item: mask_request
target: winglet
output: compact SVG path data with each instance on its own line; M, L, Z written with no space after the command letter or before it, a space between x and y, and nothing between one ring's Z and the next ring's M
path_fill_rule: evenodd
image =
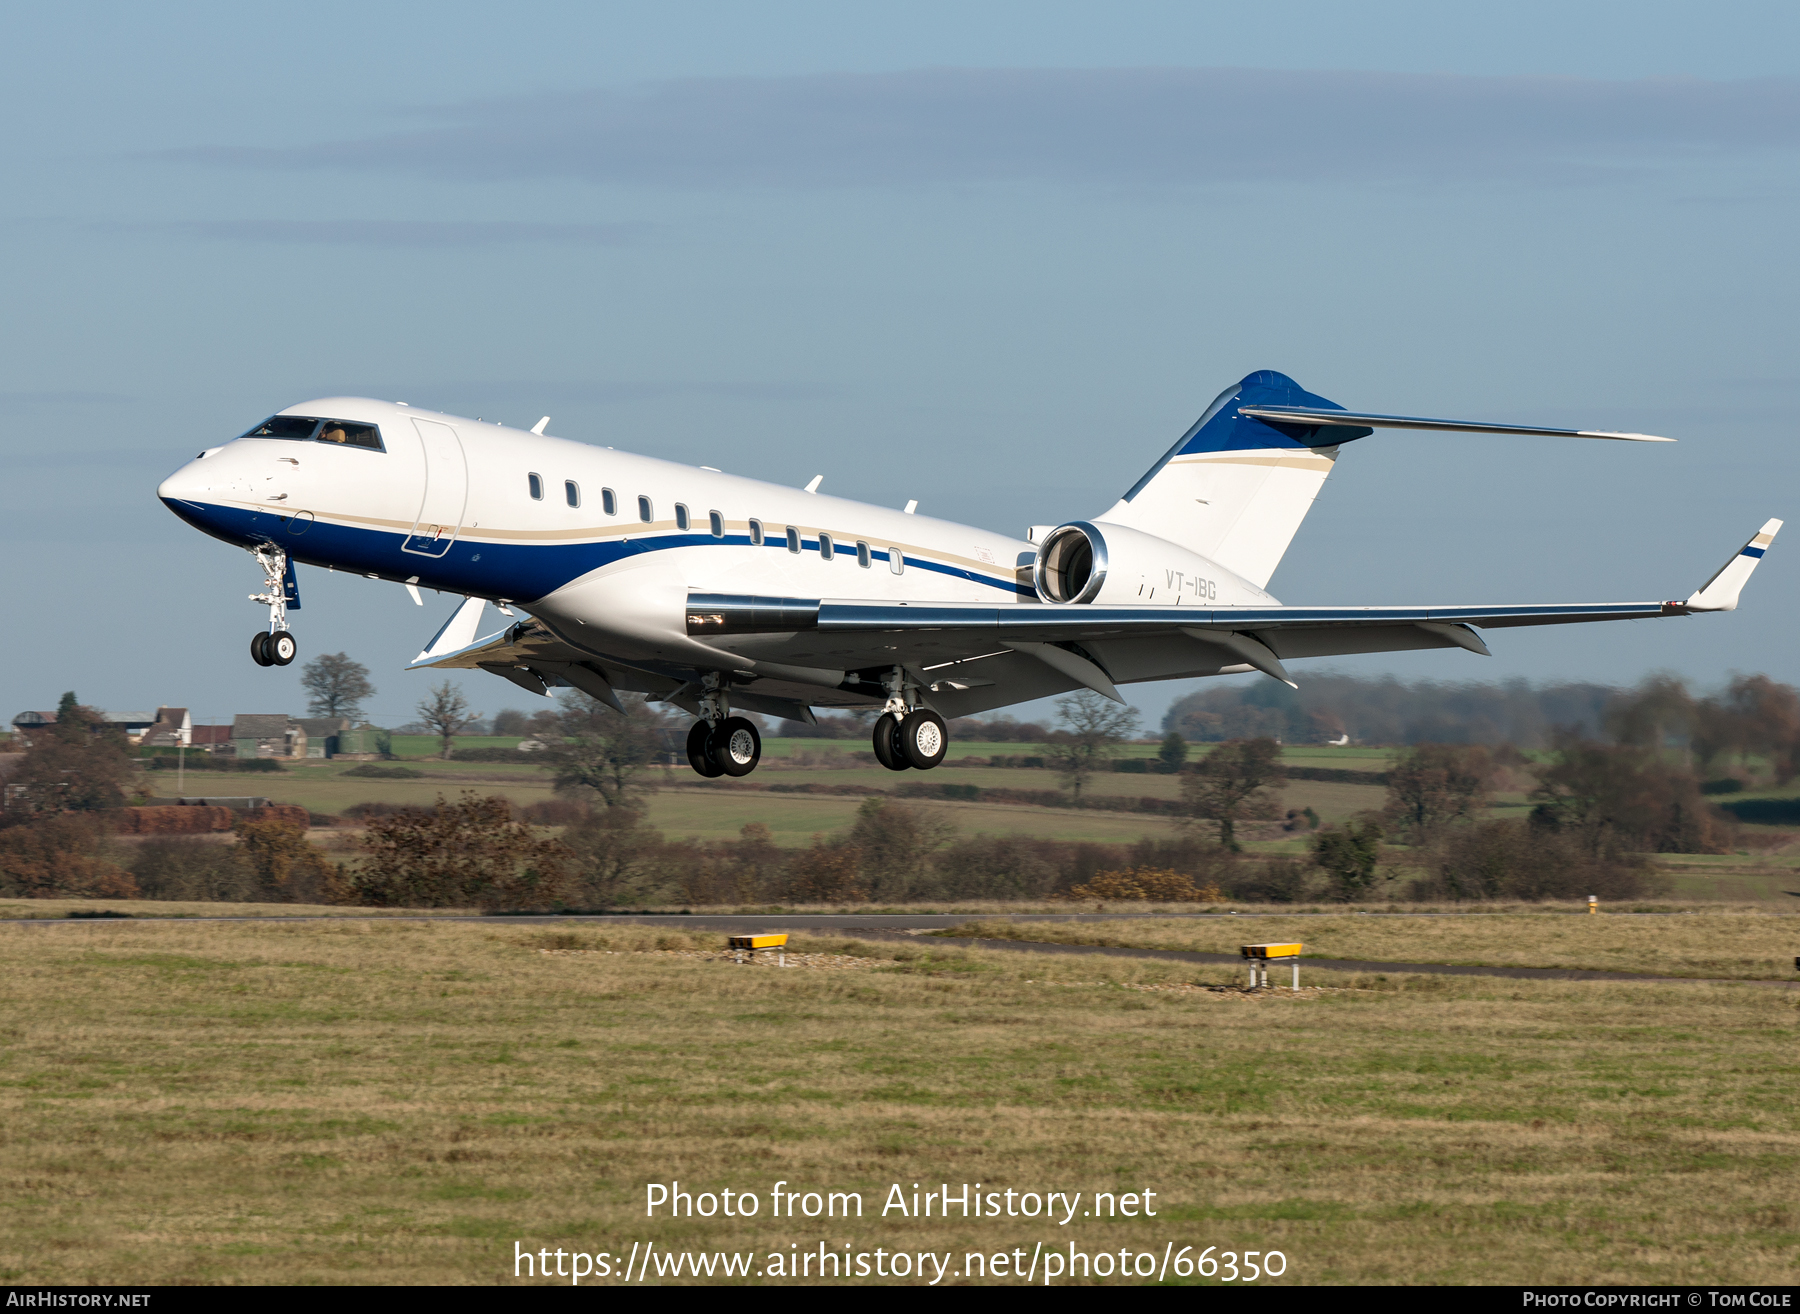
M1728 611L1736 609L1741 590L1783 524L1780 519L1771 519L1698 590L1687 599L1684 605L1691 611Z
M458 651L472 645L485 608L485 599L478 597L468 597L414 660L415 665Z

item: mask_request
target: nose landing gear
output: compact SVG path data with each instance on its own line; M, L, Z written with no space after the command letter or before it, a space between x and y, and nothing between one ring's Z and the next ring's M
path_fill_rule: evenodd
M269 628L254 635L250 647L252 659L260 666L287 666L297 657L297 642L289 629L286 615L290 600L295 609L299 607L298 593L292 565L285 552L271 544L261 544L252 550L265 575L265 592L248 596L250 601L268 604L269 610Z

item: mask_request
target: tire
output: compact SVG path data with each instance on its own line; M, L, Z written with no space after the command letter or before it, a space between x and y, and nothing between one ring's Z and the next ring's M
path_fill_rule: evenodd
M250 645L251 656L258 666L268 667L274 663L268 652L267 646L270 635L265 631L260 631L253 635Z
M943 761L948 748L948 737L945 722L937 713L923 708L908 714L899 727L896 741L901 753L910 765L921 770L933 769Z
M760 759L760 735L754 723L743 717L735 716L724 719L714 732L711 741L711 755L718 768L727 776L742 777L754 771Z
M899 721L892 713L883 713L875 723L872 739L873 750L881 765L892 771L905 771L913 765L904 756L898 743Z
M265 644L265 651L269 657L272 665L285 666L291 663L297 655L297 643L291 632L283 630L269 634Z
M711 746L712 728L708 722L702 720L696 722L688 734L686 749L690 765L700 775L707 778L714 778L724 773L714 760L710 751Z

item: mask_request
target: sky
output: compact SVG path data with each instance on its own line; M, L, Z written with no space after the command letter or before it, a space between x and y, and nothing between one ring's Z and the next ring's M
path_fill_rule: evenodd
M1227 383L1266 367L1353 409L1669 434L1675 446L1384 431L1348 446L1269 587L1285 603L1576 603L1687 596L1769 517L1790 517L1800 483L1793 243L1800 160L1800 10L1789 4L812 4L14 5L0 23L0 511L4 713L52 707L65 688L112 711L187 704L201 720L303 708L298 668L256 668L247 643L264 618L251 557L185 528L154 497L163 475L277 410L314 396L361 394L526 426L548 413L559 435L828 491L1008 531L1100 513L1137 479ZM1707 687L1740 670L1800 682L1793 544L1777 542L1734 615L1489 633L1490 658L1450 650L1294 664L1408 678L1630 681L1666 669ZM437 674L402 671L457 601L302 568L301 657L343 650L372 668L377 722L404 723ZM460 680L479 711L537 701L478 673ZM1198 681L1128 688L1149 723Z

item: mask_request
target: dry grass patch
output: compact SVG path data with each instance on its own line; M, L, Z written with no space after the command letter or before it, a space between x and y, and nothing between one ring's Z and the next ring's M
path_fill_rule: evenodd
M380 909L351 906L274 903L244 903L140 899L109 899L69 898L65 899L0 899L0 921L80 919L122 914L134 919L173 918L269 917L336 917L340 918L464 916L475 915L478 909Z
M1042 958L935 943L883 945L796 937L795 951L865 957L871 968L844 972L751 970L681 955L718 948L719 938L651 927L381 922L200 924L171 921L0 927L0 1119L0 1276L15 1283L493 1282L510 1276L514 1244L628 1253L632 1243L765 1253L794 1243L963 1251L1051 1245L1282 1249L1299 1282L1789 1282L1800 1245L1791 1185L1800 1157L1800 1119L1793 1100L1800 1009L1786 993L1734 986L1349 978L1298 999L1127 987L1227 984L1234 972L1144 960ZM1155 1220L850 1220L645 1219L644 1183L677 1180L690 1188L859 1190L873 1215L891 1182L1159 1193Z
M994 919L933 932L933 936L1002 939L1235 954L1244 943L1302 941L1309 957L1378 961L1627 971L1649 975L1744 979L1795 979L1795 956L1800 953L1800 918L1747 913L1731 915L1644 917L1509 915L1427 918L1364 916L1153 919L1079 923Z

